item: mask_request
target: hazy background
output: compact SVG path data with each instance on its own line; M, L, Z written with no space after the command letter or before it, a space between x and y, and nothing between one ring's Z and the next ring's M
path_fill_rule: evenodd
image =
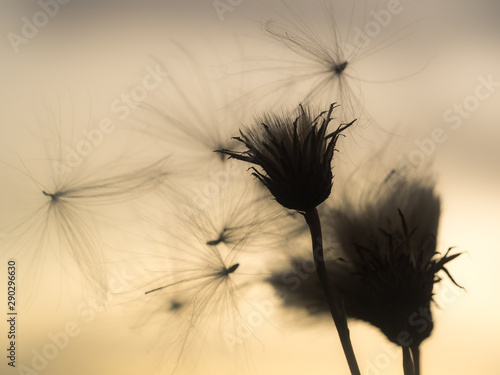
M500 328L498 321L500 275L498 243L500 171L499 83L462 119L456 131L443 116L457 103L461 103L475 93L484 78L500 83L500 8L496 1L442 1L439 5L425 2L417 4L402 0L403 12L383 31L382 39L415 22L407 41L377 52L368 65L359 64L359 76L384 83L362 83L363 107L383 130L396 129L404 144L400 155L405 156L418 149L417 142L430 137L434 129L442 128L447 139L436 146L426 159L433 160L443 205L438 247L443 251L451 246L465 253L447 267L454 277L467 291L463 292L446 281L435 291L442 310L435 308L435 327L432 337L422 344L423 374L497 374L500 370L500 360L497 351ZM220 17L211 1L73 1L59 7L56 15L16 52L8 38L9 33L22 34L22 17L30 19L41 9L39 3L28 1L7 1L0 4L1 99L4 104L0 116L0 155L6 163L1 169L1 224L6 225L30 208L23 196L33 190L29 180L18 177L9 165L19 166L19 159L34 160L41 146L36 143L36 120L43 111L61 106L68 123L72 123L71 113L85 122L90 118L117 117L109 106L115 99L142 81L147 66L155 66L157 61L178 63L179 44L194 55L207 70L222 73L213 75L222 88L226 81L245 94L276 74L271 70L258 70L262 66L276 66L280 59L292 59L286 50L267 40L262 30L262 23L283 13L285 8L278 2L220 1L232 8ZM39 285L35 302L19 309L18 365L30 366L35 351L40 352L50 340L48 334L63 331L68 323L75 322L81 331L37 374L152 374L162 357L151 337L133 331L123 308L115 309L118 299L112 299L105 310L92 303L92 294L79 290L72 296L71 286L58 287L48 281L46 289ZM255 337L227 362L207 348L206 353L186 360L199 361L198 373L295 374L310 372L317 374L348 373L333 324L302 326L276 308L265 325L254 330ZM352 339L363 374L402 374L400 352L375 330L362 323L352 323ZM241 119L253 114L251 110L273 105L272 99L250 96L243 105ZM111 149L135 143L136 138L117 131L106 139ZM352 16L346 1L335 1L342 23L352 18L362 26L362 19ZM47 260L43 275L58 274L56 260ZM279 101L294 106L301 97L290 92ZM6 344L7 327L2 316L0 327L2 349ZM20 373L7 366L3 355L0 365L2 375ZM105 240L114 248L124 245L112 235ZM83 310L96 313L86 322L78 312ZM296 1L289 4L301 13L305 3ZM135 112L122 123L136 121L141 115ZM29 278L23 271L25 264L19 263L19 278ZM2 243L2 254L10 254L7 244ZM421 73L410 77L410 73L426 66ZM1 287L1 300L5 301L5 287ZM315 9L308 6L306 11L314 16ZM317 7L318 25L323 16ZM378 2L376 9L383 9L385 2ZM147 149L149 141L137 140ZM402 74L409 78L392 82ZM371 9L360 3L360 9Z

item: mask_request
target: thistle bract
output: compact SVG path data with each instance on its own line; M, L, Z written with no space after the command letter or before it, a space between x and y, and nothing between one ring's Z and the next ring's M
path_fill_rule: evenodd
M335 103L330 105L329 109L313 117L309 109L300 105L297 115L271 113L256 119L256 126L240 130L240 137L234 138L248 147L246 151L239 152L222 149L216 151L243 161L260 166L262 172L252 167L254 176L264 184L275 198L278 203L287 208L303 212L313 209L327 199L331 192L333 175L331 165L336 143L341 132L354 123L342 124L334 131L329 134L327 128L332 119L332 112L336 107Z

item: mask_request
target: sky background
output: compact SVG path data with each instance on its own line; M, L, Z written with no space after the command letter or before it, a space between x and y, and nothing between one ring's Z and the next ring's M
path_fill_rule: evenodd
M46 170L37 166L43 156L44 129L39 120L52 111L60 120L61 141L74 135L70 129L76 124L86 126L97 119L112 118L117 128L90 157L97 163L105 161L116 150L141 150L141 160L149 160L163 153L150 140L127 133L128 126L150 120L140 111L133 111L122 121L113 110L112 102L141 83L149 68L165 65L196 104L187 109L231 119L237 126L263 109L284 105L295 106L308 86L300 81L294 88L264 86L276 77L286 77L298 57L266 36L261 25L270 19L292 18L282 2L220 1L228 10L220 14L212 1L71 1L57 8L44 26L16 47L12 42L12 33L22 36L24 17L31 21L45 2L9 1L0 3L0 73L2 109L0 116L1 198L0 215L2 227L22 217L38 199L29 197L37 188L21 172L23 160L35 179L43 180ZM464 254L448 265L449 272L467 291L460 290L446 280L436 289L435 326L432 336L422 346L422 374L499 374L500 360L497 352L500 329L498 321L500 275L497 231L500 220L500 146L500 48L500 5L493 0L469 1L414 2L401 0L401 10L373 40L383 46L373 54L352 64L356 74L352 92L362 92L362 99L343 98L363 108L363 115L373 120L344 143L339 162L352 166L362 161L388 133L395 133L398 146L389 152L398 161L422 152L418 145L428 144L438 128L440 142L431 142L424 162L432 162L442 200L442 213L438 244L441 252L452 246ZM33 360L51 341L52 335L68 330L76 332L43 368L26 374L154 374L162 362L172 362L172 356L164 356L155 334L177 324L166 320L146 333L133 328L137 305L117 292L103 309L77 281L60 282L59 257L51 256L43 263L43 281L36 281L35 300L20 306L18 364L33 368ZM335 330L330 322L313 322L280 310L270 291L261 291L274 303L265 323L257 325L251 338L233 352L226 350L217 351L216 329L209 335L202 350L196 346L184 362L197 364L194 373L275 374L348 373ZM362 374L401 374L401 353L376 330L361 322L351 324L353 342ZM109 251L121 254L112 259L119 265L134 246L141 247L140 227L129 212L116 207L102 213L103 222L112 225L102 235ZM334 1L335 17L340 31L353 24L362 29L373 19L362 15L388 8L385 1L370 6L361 1L352 8L347 1ZM315 2L286 2L304 20L317 20L316 27L328 36L328 20ZM200 100L197 75L201 70L220 91ZM34 255L19 258L19 278L34 279L27 263L36 261ZM2 240L2 263L12 255L11 243ZM134 210L147 214L152 201L134 202ZM118 266L118 292L130 289L119 273L130 272ZM5 357L0 361L1 374L21 374L7 366ZM0 342L6 347L7 326L1 317ZM233 99L231 109L224 111L221 91ZM187 157L180 169L200 166ZM162 92L167 81L147 98L151 99ZM466 105L464 114L455 113L456 104ZM173 97L171 109L185 108ZM339 100L334 90L325 101ZM6 287L1 287L1 301L6 301ZM192 55L200 64L186 63ZM212 101L221 111L210 111ZM65 274L72 274L74 266L69 265ZM168 99L176 94L165 90ZM129 229L134 235L122 236ZM302 21L293 21L298 29Z

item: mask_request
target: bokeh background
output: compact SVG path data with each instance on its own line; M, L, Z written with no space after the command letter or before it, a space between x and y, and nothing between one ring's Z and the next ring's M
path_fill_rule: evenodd
M291 16L290 9L328 35L328 19L317 2L282 2L228 1L72 1L54 6L54 2L9 1L0 3L2 111L0 115L1 197L0 215L2 228L24 217L37 202L33 195L37 188L24 172L30 170L34 179L40 180L47 171L37 167L44 153L43 132L47 112L55 113L63 132L103 118L112 118L117 128L91 156L101 162L118 150L138 148L144 161L163 155L162 145L129 129L155 118L139 108L121 119L113 109L112 102L141 83L148 67L165 66L193 102L192 107L179 105L167 78L147 100L173 100L167 111L191 111L226 119L237 128L259 111L283 105L295 106L310 89L310 82L282 81L294 86L266 84L301 71L291 67L302 60L263 33L266 20L289 18L299 30L303 22ZM464 254L450 264L449 270L466 292L445 281L436 289L435 330L422 347L422 374L499 374L500 360L497 352L500 329L498 322L500 276L497 232L500 221L499 125L500 85L500 7L494 0L466 1L416 2L401 0L398 15L374 39L382 47L354 65L353 92L363 94L336 98L336 91L326 92L320 104L345 99L362 109L362 116L369 118L345 145L338 165L356 166L388 134L396 134L395 161L407 159L439 128L443 135L426 150L425 163L432 162L443 204L439 240L440 250L453 246ZM146 333L134 328L138 302L129 296L131 267L147 241L139 235L154 198L133 202L132 209L107 208L101 213L110 230L102 233L103 242L117 273L110 276L118 283L104 305L71 274L77 269L66 259L68 269L61 273L59 256L35 256L38 250L33 243L18 263L18 278L28 286L19 295L36 295L19 306L17 364L32 368L24 374L142 374L167 373L170 347L154 336L170 332L177 323L166 320ZM257 326L249 339L234 352L208 345L187 358L177 373L284 374L315 374L348 373L332 323L316 322L283 311L275 300L265 322ZM360 322L351 323L352 338L363 374L401 374L401 354L378 331ZM389 5L382 1L376 3L332 1L339 30L355 25L362 28L374 18L370 10L380 11ZM206 166L195 156L200 145L183 140L178 142L179 171L189 171L193 185ZM22 36L24 17L31 21L44 4L52 4L53 16L32 36L13 46L12 33ZM52 342L50 338L69 328L74 334L40 369L33 369L33 360ZM17 252L2 229L2 264ZM197 76L201 73L215 92L204 96ZM7 346L6 312L0 325L1 347ZM1 374L21 374L20 368L10 369L2 355ZM41 276L32 275L29 262L40 262ZM6 281L0 289L0 301L6 301ZM459 115L456 105L463 105L466 111ZM262 288L266 301L273 293ZM81 134L77 129L67 137ZM3 267L1 279L7 280Z

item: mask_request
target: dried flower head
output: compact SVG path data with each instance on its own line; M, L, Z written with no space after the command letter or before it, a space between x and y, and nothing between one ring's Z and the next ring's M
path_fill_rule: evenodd
M331 192L333 175L331 165L336 143L341 132L354 123L342 124L333 132L327 133L328 124L332 121L332 111L337 107L334 102L327 111L323 111L314 118L309 109L299 105L298 115L270 113L256 119L257 124L253 127L240 130L240 137L234 138L248 147L246 151L240 152L223 149L216 151L234 158L262 167L263 173L252 167L253 175L262 182L281 205L287 208L303 212L313 209L327 199Z
M390 340L403 346L418 345L431 334L433 326L430 305L433 299L433 286L442 279L437 275L441 270L458 286L444 266L461 254L450 255L451 248L442 256L436 250L436 242L440 212L440 200L435 191L433 182L415 178L403 181L395 192L390 189L387 180L382 184L379 195L372 201L364 202L357 211L351 204L332 211L329 222L344 252L349 267L353 268L358 284L346 288L346 284L340 281L337 287L342 289L346 297L346 306L352 316L369 322L379 328ZM412 315L419 314L425 310L427 323L424 327L412 321ZM356 291L356 298L348 297L353 295Z
M381 330L389 340L404 347L417 348L423 340L431 335L433 323L430 307L433 300L433 288L441 279L439 273L444 272L454 284L458 285L447 270L446 265L461 254L450 254L451 248L443 255L436 252L436 241L440 211L440 201L435 192L433 183L421 179L413 178L400 184L397 191L391 190L387 180L379 187L373 187L364 200L355 202L344 197L338 207L326 209L325 234L333 237L338 245L335 254L326 259L327 267L333 286L342 296L348 316L368 322ZM329 314L328 306L321 293L319 282L312 271L304 277L307 261L297 256L291 262L292 270L277 272L267 280L283 295L286 306L306 308L311 315Z

